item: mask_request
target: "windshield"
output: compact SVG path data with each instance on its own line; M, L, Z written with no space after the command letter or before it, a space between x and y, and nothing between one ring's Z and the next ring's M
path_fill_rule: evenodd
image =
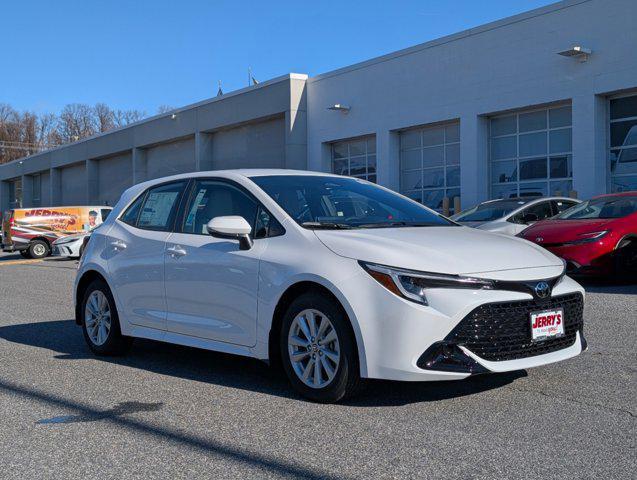
M574 206L558 215L555 219L561 220L574 219L604 219L621 218L637 212L637 197L603 197L596 199L592 199Z
M411 226L450 226L455 224L440 215L396 193L386 190L366 181L345 177L312 176L308 175L253 176L251 179L271 197L297 222L303 226L310 228L373 228Z
M475 222L480 221L485 222L499 219L507 215L525 204L532 199L527 200L509 200L486 202L478 205L470 209L453 216L452 219L459 222Z

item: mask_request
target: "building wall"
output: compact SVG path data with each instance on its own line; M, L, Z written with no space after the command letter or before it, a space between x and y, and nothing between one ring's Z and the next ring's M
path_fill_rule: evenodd
M614 93L637 88L637 27L637 3L633 0L568 0L556 4L309 79L307 89L309 118L308 159L309 169L327 171L331 169L330 142L365 135L376 135L379 183L398 190L400 186L400 131L411 127L455 120L460 120L461 189L463 206L469 206L490 197L488 131L489 117L506 111L561 102L572 105L573 152L573 184L581 198L606 192L609 184L606 145L606 98ZM589 60L583 63L556 53L580 44L593 50ZM351 106L349 113L327 110L336 103Z
M59 169L60 178L59 205L80 205L86 203L86 167L84 163L81 163Z
M282 117L258 123L250 124L226 130L219 131L212 134L212 162L215 169L250 168L285 168L285 121Z
M196 170L195 153L195 145L194 138L187 139L159 145L154 147L148 148L146 153L147 165L147 179L152 179L172 175L194 171Z
M95 196L97 204L102 205L114 205L123 191L132 185L132 154L127 152L123 154L98 160L97 162L97 194Z
M566 156L572 157L572 173L564 184L584 198L611 190L609 167L609 98L637 91L637 0L567 0L308 79L305 75L291 74L161 115L115 131L0 166L0 209L8 208L10 182L20 178L25 193L31 188L30 175L37 172L49 172L42 180L41 205L69 202L112 203L128 185L173 173L240 167L279 167L331 171L333 152L347 145L348 154L336 162L342 170L346 158L348 169L393 189L401 191L401 165L409 164L412 171L402 170L402 183L413 174L414 155L420 156L422 169L433 152L440 158L444 181L433 184L447 195L457 195L458 161L462 207L466 207L499 194L492 180L499 173L491 158L496 140L491 128L497 117L514 113L517 120L529 109L545 109L547 122L554 107L565 106L571 113L570 128L571 141ZM594 51L586 63L556 54L579 44ZM351 107L347 113L327 108L337 103ZM84 164L84 177L77 166L67 173L66 166ZM548 140L553 130L549 124L544 130ZM521 170L521 155L516 155L516 168ZM29 205L31 195L24 195L24 207ZM422 200L427 186L423 172ZM66 186L73 177L78 184ZM365 144L364 153L356 146Z
M49 171L41 172L41 179L40 206L50 205L50 175Z
M150 179L184 172L239 167L272 167L307 168L307 143L305 75L290 74L150 118L123 128L0 166L0 211L10 207L10 192L15 190L15 185L23 185L22 206L29 207L38 202L40 206L96 203L113 205L128 186ZM33 201L32 178L35 173L42 174L40 202Z

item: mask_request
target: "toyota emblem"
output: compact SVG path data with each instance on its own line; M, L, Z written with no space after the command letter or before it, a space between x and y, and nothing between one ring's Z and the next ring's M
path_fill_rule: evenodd
M535 293L536 294L538 298L543 298L541 299L547 298L550 294L550 287L547 282L541 282L537 283L534 289Z

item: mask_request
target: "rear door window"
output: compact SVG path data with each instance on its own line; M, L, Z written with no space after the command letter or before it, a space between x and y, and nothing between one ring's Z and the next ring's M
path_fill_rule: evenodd
M133 226L137 226L137 220L143 203L147 192L144 192L129 206L125 212L120 218L120 220L129 225Z

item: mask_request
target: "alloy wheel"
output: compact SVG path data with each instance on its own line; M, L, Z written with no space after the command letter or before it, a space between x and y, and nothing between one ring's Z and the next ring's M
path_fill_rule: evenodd
M300 312L294 319L291 324L288 336L288 351L291 364L296 375L307 386L313 388L324 388L332 382L336 375L341 358L339 340L336 330L328 317L316 309L307 309Z
M95 289L90 295L86 302L85 315L85 327L88 335L92 343L98 346L102 345L107 341L111 328L111 312L108 300L103 292Z

